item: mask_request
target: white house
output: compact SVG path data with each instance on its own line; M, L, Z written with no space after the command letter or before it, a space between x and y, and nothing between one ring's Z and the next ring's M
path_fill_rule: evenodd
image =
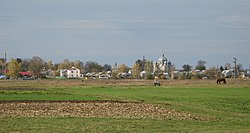
M67 78L82 78L83 77L81 73L80 75L80 70L74 67L73 67L67 70Z
M60 77L67 77L67 69L60 69Z
M46 71L46 78L55 78L56 76L56 72L51 69L50 69Z
M233 69L229 69L231 70L225 70L221 72L223 73L220 73L224 76L222 77L229 78L230 78L234 76L235 74L235 70ZM238 76L237 74L236 76Z

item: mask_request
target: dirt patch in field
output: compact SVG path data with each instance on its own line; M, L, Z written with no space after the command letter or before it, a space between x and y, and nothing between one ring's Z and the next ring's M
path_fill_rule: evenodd
M194 116L190 114L178 112L179 111L166 109L157 105L142 103L123 102L117 101L0 101L0 117L12 116L15 117L21 116L22 117L84 117L89 118L87 117L108 118L119 118L142 119L170 119L191 120L197 120L208 121L212 120L211 118Z
M0 90L26 90L30 91L35 90L47 90L43 88L37 88L23 87L3 87L5 88L0 88Z

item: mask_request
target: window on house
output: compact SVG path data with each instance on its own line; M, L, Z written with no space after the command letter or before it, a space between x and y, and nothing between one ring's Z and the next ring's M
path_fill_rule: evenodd
M70 72L73 73L73 71Z

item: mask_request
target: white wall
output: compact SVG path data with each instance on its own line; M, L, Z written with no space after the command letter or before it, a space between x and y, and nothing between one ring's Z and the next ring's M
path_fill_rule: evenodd
M80 70L76 68L72 68L68 70L67 71L67 78L80 78L81 77L80 72Z

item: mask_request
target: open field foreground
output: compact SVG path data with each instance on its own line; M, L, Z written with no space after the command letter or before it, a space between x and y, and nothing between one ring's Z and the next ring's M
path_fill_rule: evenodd
M81 80L45 80L23 81L0 81L0 132L151 132L233 132L246 133L250 132L250 80L240 80L228 79L228 84L217 85L214 80L171 80L161 81L161 86L152 86L153 81L135 80L90 80L82 82Z

